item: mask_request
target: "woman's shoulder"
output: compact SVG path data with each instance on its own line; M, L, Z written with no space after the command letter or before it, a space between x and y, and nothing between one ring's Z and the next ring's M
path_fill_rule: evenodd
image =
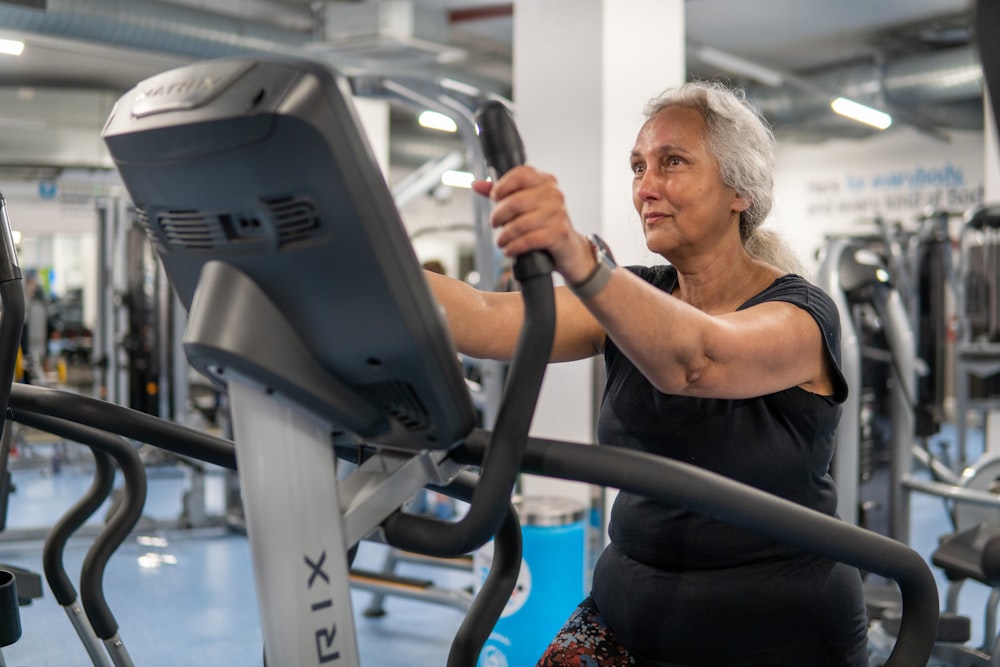
M767 288L747 302L744 307L767 301L789 301L802 306L809 306L836 310L833 301L825 291L802 276L795 274L785 274L775 279Z
M790 303L810 313L819 323L825 331L839 331L840 325L840 316L836 305L832 298L821 288L803 277L796 274L786 274L779 277L768 287L763 291L743 304L740 309L744 309L767 302L780 301Z
M634 265L625 267L639 277L653 285L670 293L675 288L677 281L677 272L675 268L668 264L659 264L661 265L645 266Z

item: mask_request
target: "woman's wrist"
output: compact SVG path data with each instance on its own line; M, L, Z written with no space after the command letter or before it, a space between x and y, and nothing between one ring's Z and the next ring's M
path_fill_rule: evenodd
M595 262L595 266L587 277L581 281L569 283L569 287L576 296L582 300L590 299L602 291L610 281L617 264L607 245L598 235L594 234L588 240Z
M584 283L591 277L598 268L599 263L591 241L582 235L578 235L579 244L584 249L579 254L580 259L574 262L571 269L563 270L561 272L566 283L571 286Z

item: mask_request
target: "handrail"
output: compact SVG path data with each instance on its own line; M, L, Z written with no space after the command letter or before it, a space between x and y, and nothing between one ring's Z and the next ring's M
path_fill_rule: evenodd
M94 449L95 475L88 490L56 523L46 538L43 548L43 572L56 600L60 605L65 606L74 603L77 598L77 592L64 566L63 559L65 548L71 536L97 511L112 492L115 475L114 463L110 455L99 449Z
M516 512L512 504L508 502L503 523L495 537L493 562L488 573L453 639L446 667L465 667L476 663L482 648L500 617L517 583L522 557L521 529ZM446 487L434 487L437 491L466 502L471 501L477 482L476 476L466 472L461 474Z
M146 480L145 469L135 449L123 439L98 429L47 415L12 409L12 418L21 423L106 452L117 461L123 473L125 490L122 505L113 514L87 553L81 570L80 597L88 619L98 637L105 640L112 638L118 632L118 624L106 601L103 589L103 577L106 566L112 554L124 541L140 519L146 499Z
M946 483L919 479L911 477L906 477L901 480L902 486L907 489L920 492L954 501L988 507L1000 508L1000 495L991 492L957 486Z
M213 436L136 410L66 391L30 385L16 384L11 388L10 408L33 413L49 415L118 435L229 469L236 469L235 447L231 441Z
M43 569L46 580L57 601L65 610L93 664L97 667L105 667L110 664L88 619L79 615L78 594L64 566L63 558L68 540L100 507L111 494L115 478L115 469L112 457L101 449L93 449L95 474L90 488L56 523L45 540L43 548Z
M387 541L400 548L440 556L456 556L470 552L485 543L499 530L504 519L504 509L513 489L552 346L555 324L555 310L551 260L545 253L534 251L515 258L514 273L521 285L521 293L524 305L524 320L508 375L507 386L488 448L482 461L482 476L474 491L467 514L457 522L446 522L428 517L403 517L398 513L389 517L383 524ZM498 100L483 104L477 117L487 163L500 174L524 162L524 150L520 138L505 106Z
M748 530L783 543L896 580L902 593L903 615L897 642L885 667L909 667L926 664L936 637L939 608L937 584L928 566L918 553L901 543L693 465L651 454L612 446L591 446L531 437L525 452L523 472L617 488L677 506ZM490 434L476 430L464 445L452 451L453 459L473 466L481 458Z

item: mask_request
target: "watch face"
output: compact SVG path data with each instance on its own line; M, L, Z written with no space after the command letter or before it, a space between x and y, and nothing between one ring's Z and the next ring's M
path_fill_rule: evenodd
M592 234L590 239L594 246L598 260L613 268L617 268L617 264L610 249L604 240L598 234Z

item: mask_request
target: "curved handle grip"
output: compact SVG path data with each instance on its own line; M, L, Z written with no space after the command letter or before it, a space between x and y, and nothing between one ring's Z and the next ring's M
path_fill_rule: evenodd
M524 146L520 135L506 106L497 100L489 100L477 110L475 119L479 130L479 139L482 146L487 165L495 170L497 176L501 176L514 167L522 164L526 161Z
M470 500L468 512L458 522L443 522L426 517L396 513L382 522L386 542L402 549L441 556L454 556L474 550L494 536L501 527L516 479L546 367L550 357L555 326L555 310L551 260L545 252L533 251L520 256L515 261L514 272L521 284L521 295L524 305L524 321L507 375L506 385L488 448L481 463L482 474ZM497 101L489 101L477 113L481 141L489 166L501 174L524 161L524 153L520 137L504 105Z
M487 164L495 173L498 178L514 167L525 163L526 158L522 138L506 106L498 100L489 100L477 110L475 118L479 133L479 138ZM514 275L521 282L539 275L547 275L552 272L553 265L547 254L539 251L531 251L515 259L514 268Z

